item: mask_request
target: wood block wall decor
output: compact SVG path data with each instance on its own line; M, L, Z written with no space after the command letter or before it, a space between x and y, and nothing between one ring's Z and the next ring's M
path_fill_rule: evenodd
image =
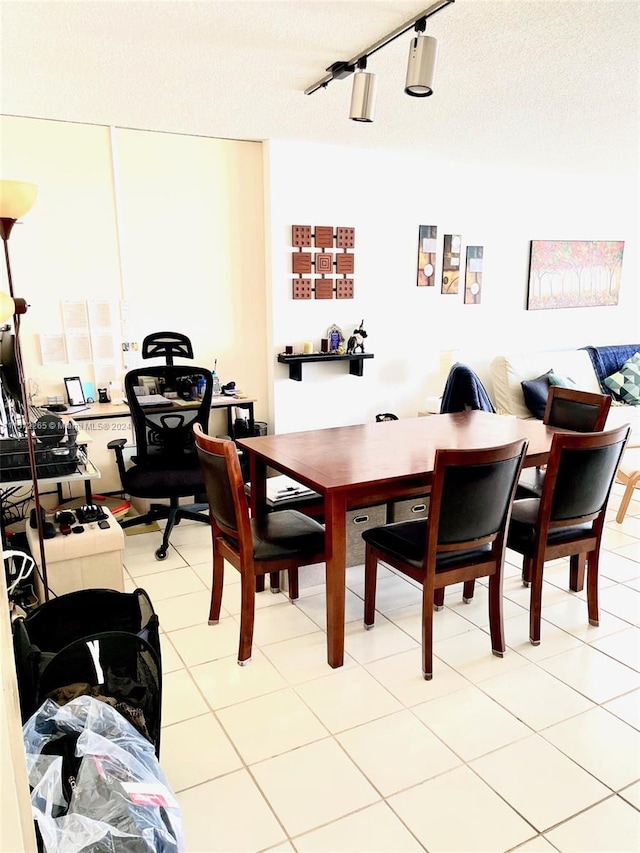
M353 250L355 245L355 228L342 226L325 226L293 225L291 239L293 248L298 250L292 253L292 274L299 277L293 280L292 295L293 299L332 299L335 292L336 298L351 300L354 296L354 278L355 262ZM326 251L331 249L337 249L342 251ZM309 248L313 251L302 251Z
M312 299L312 280L308 278L298 278L293 280L293 299Z
M481 300L483 257L483 246L467 246L466 253L466 266L465 281L464 304L479 304Z
M437 226L432 226L420 225L419 230L418 271L417 280L417 286L435 286L435 272L437 252Z
M316 279L315 286L315 299L333 299L333 279Z
M461 235L444 235L443 259L442 280L441 292L444 294L457 294L459 291L459 284L462 240Z
M346 279L336 279L336 299L352 299L354 295L354 284L353 279L344 278Z

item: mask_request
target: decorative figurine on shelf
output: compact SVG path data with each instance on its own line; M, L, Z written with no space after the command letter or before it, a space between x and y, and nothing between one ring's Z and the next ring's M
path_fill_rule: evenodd
M345 350L345 339L341 329L336 325L334 324L327 329L327 338L329 342L329 352L336 354L344 354Z
M364 340L368 336L363 327L364 320L362 320L360 326L354 330L352 335L349 338L347 344L347 354L355 354L358 349L363 355L365 351L364 346Z

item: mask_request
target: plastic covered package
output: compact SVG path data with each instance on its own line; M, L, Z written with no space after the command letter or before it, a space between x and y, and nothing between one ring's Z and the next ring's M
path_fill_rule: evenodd
M46 853L168 853L182 853L185 849L180 808L155 755L154 746L112 706L91 696L81 696L62 706L48 699L22 727L31 792L32 811Z

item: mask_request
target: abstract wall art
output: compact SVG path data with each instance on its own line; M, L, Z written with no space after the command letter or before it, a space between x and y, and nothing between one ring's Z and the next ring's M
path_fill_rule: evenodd
M483 246L467 246L466 253L466 266L465 279L464 304L477 304L481 303L482 282L483 258Z
M461 235L445 235L443 249L442 281L441 292L444 294L457 294L459 291L459 286L462 238Z
M296 250L292 254L292 272L295 277L292 283L292 299L334 299L354 299L354 282L353 275L355 268L354 258L355 228L348 227L294 225L292 229L292 247Z
M528 310L618 305L621 279L624 241L574 241L536 240L531 243L527 306Z
M417 278L417 286L435 286L435 271L437 248L437 226L420 225L419 230L418 265Z

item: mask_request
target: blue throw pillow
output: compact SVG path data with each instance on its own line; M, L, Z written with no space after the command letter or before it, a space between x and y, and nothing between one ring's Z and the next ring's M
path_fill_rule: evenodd
M542 420L544 416L550 385L550 377L554 372L551 370L532 380L526 380L521 382L526 406L536 418Z
M549 376L549 381L550 385L558 386L568 388L577 388L577 385L574 380L570 377L557 374L552 371Z

